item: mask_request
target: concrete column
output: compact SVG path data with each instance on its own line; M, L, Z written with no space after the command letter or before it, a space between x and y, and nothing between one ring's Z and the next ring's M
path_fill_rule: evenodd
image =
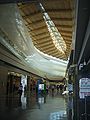
M79 67L75 66L75 70L73 76L73 81L74 79L73 86L73 95L74 93L73 98L73 114L74 112L73 120L79 120L79 77L78 68Z

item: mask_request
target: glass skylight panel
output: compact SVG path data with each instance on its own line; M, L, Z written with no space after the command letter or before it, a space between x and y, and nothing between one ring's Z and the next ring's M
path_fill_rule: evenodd
M55 27L51 27L52 30L56 32L55 29Z
M54 34L57 35L59 34L55 31Z
M55 25L48 14L48 12L47 14L42 4L40 2L40 6L43 12L44 17L43 15L43 17L45 21L51 36L54 44L56 48L60 50L60 51L64 53L66 50L66 46L65 42L62 37L60 33L59 34L57 27L56 29ZM62 46L63 46L63 47L62 48Z

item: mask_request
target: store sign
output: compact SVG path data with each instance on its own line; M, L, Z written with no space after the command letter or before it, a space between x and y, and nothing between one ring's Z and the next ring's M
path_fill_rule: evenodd
M90 96L90 78L81 78L79 82L79 86L80 90L79 91L79 95L81 99L85 98L85 96Z

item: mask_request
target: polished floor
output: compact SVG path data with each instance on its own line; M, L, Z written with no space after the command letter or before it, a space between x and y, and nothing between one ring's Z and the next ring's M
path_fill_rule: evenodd
M23 93L21 97L18 93L17 95L17 93L4 96L3 94L0 98L0 120L67 120L67 114L66 109L67 107L66 100L67 102L66 98L65 98L61 95L60 94L60 93L55 92L54 94L50 93L47 95L35 95L37 94L33 92L32 94L30 93Z

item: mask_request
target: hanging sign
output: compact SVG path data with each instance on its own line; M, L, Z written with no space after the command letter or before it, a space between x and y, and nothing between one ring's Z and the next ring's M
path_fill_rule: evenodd
M79 89L80 87L79 94L80 98L83 99L86 97L84 96L90 96L90 78L81 78L79 82Z

